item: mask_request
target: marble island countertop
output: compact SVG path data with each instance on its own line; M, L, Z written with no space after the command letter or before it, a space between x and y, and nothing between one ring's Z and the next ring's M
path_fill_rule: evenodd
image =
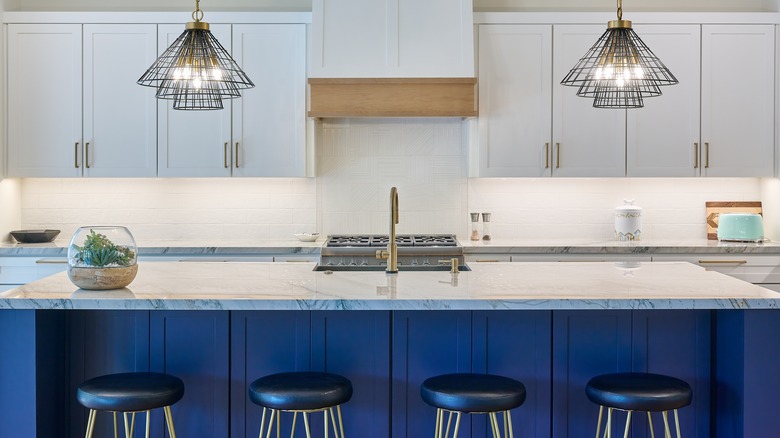
M494 239L490 241L474 241L459 239L465 254L522 254L543 255L580 254L585 255L604 254L749 254L780 255L780 243L775 242L757 243L747 243L721 242L704 239L674 240L654 240L627 242L586 239ZM216 240L212 239L192 240L138 240L139 254L143 256L168 256L172 255L187 256L209 255L254 256L293 254L318 256L327 237L320 237L316 242L302 242L295 239L254 241L248 240ZM57 240L50 243L34 244L0 243L0 256L22 256L63 257L67 255L68 240Z
M780 294L740 280L687 263L612 263L608 262L578 263L497 263L484 266L471 266L473 271L454 274L447 272L403 272L390 276L382 272L313 272L314 263L281 264L277 263L189 263L143 262L133 283L125 289L109 291L89 291L77 289L63 272L0 294L0 309L94 309L205 310L495 310L608 309L719 309L780 308Z

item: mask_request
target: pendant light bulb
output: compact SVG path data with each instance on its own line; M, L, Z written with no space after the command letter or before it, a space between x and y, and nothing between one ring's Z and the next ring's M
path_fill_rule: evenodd
M231 99L240 97L239 90L255 87L252 82L210 31L209 24L202 21L203 13L199 7L199 0L196 0L196 8L192 15L193 21L186 24L184 32L158 58L139 80L138 84L157 88L156 98L173 100L173 108L179 110L206 110L223 109L223 99Z
M593 106L597 108L640 108L644 106L644 98L662 95L659 87L677 84L678 80L674 76L653 52L647 47L633 30L631 21L622 19L622 0L618 0L617 19L609 22L607 30L570 71L561 82L562 85L578 87L577 96L594 98Z

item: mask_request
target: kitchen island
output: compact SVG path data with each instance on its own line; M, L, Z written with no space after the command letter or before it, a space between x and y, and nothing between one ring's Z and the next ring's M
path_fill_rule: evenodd
M667 373L687 380L694 389L694 405L681 411L684 436L771 436L779 420L769 411L779 402L780 382L772 366L780 357L780 342L767 333L780 331L780 294L688 263L495 263L472 266L472 272L402 272L391 277L381 272L314 272L309 263L149 263L141 263L137 279L126 289L102 292L77 290L62 273L0 294L0 331L3 350L0 436L57 436L82 434L86 416L72 396L76 385L93 375L124 371L165 371L182 377L188 390L173 410L181 436L254 436L258 431L259 410L247 400L246 386L260 375L287 370L324 370L342 373L353 381L356 396L345 407L345 422L351 435L378 437L430 436L436 414L419 399L419 384L428 376L448 372L490 372L518 378L526 384L530 397L514 414L517 436L590 437L595 427L597 409L584 397L584 384L595 374L629 370ZM485 422L475 417L462 433L484 436ZM162 421L153 417L155 432L162 436ZM645 433L638 422L634 433Z

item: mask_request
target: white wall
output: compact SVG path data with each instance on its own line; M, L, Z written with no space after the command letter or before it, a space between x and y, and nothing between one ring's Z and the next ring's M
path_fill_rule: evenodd
M461 121L449 119L426 120L416 119L354 119L324 121L318 128L317 179L22 179L22 228L59 228L66 240L79 225L126 224L142 240L241 240L290 239L293 233L307 231L326 233L387 233L390 186L398 188L401 212L398 230L403 233L451 233L466 237L469 212L491 212L493 238L530 239L574 238L599 241L613 239L613 208L629 197L645 209L643 232L645 240L705 239L705 201L762 201L762 185L767 216L779 219L780 182L776 180L705 178L513 179L470 179L466 177L466 156Z
M16 0L5 10L45 11L109 11L113 10L128 11L161 11L194 10L195 0L168 0L164 1L158 0ZM311 0L202 0L200 8L206 12L211 11L244 10L250 11L263 10L304 11L311 11Z
M778 11L778 2L774 0L656 0L650 1L630 0L623 1L624 17L630 20L630 12L700 11L767 12ZM496 0L474 0L474 10L479 11L498 11L503 10L526 11L611 11L616 10L616 0Z

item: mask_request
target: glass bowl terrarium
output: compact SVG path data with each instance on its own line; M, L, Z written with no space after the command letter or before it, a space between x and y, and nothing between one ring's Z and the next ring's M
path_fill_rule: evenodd
M123 288L131 283L137 274L137 245L131 233L126 227L116 226L93 226L79 228L74 235L68 248L68 274L71 281L77 286L83 289L94 290L102 290Z

